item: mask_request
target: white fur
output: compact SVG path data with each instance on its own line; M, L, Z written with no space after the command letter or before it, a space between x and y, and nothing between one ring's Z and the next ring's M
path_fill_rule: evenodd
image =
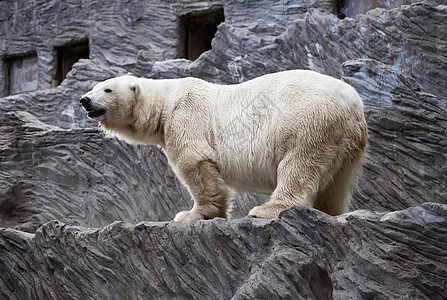
M344 212L347 208L353 180L359 169L366 146L367 131L361 99L352 87L342 81L310 71L296 70L266 75L238 85L218 85L192 78L168 80L154 80L125 76L112 79L100 83L84 96L90 97L95 108L106 108L106 114L96 118L106 130L114 133L132 143L155 144L163 148L173 169L190 191L195 201L192 211L179 213L175 220L185 222L218 216L226 216L227 202L231 194L229 187L270 195L272 200L252 210L249 214L260 217L276 217L280 211L297 203L308 204L332 214ZM110 88L113 93L104 93L105 88Z

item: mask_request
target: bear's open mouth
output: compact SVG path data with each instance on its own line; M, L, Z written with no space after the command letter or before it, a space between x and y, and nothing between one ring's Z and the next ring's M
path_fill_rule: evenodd
M106 110L104 109L99 109L95 110L87 111L87 114L89 118L96 118L105 114Z

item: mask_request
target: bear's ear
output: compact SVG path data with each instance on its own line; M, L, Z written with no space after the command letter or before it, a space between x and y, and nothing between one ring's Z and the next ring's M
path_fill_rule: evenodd
M138 101L140 99L141 93L141 87L139 83L138 83L135 82L130 84L130 89L134 92L135 96L135 99Z

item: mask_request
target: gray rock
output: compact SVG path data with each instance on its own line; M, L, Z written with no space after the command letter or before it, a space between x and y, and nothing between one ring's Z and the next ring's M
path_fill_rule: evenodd
M23 112L6 113L0 120L0 227L12 227L29 232L33 232L44 223L54 219L74 225L89 227L101 227L117 220L137 223L143 220L160 221L172 220L177 212L188 209L192 206L191 197L168 166L166 157L159 148L148 146L132 146L113 137L105 136L98 128L76 129L68 130L42 123L29 113ZM247 194L241 194L238 201L234 201L233 217L243 217L251 208L259 203L258 199Z
M0 118L1 145L0 178L0 223L2 227L15 227L32 233L42 224L54 219L61 220L68 223L88 227L97 227L104 226L116 220L124 220L137 223L141 220L170 220L180 208L186 208L186 202L178 199L189 197L172 172L166 168L167 161L156 147L133 147L114 138L105 137L97 128L66 130L43 124L30 114L23 112L7 114Z
M298 1L294 3L286 3L280 0L246 2L235 0L228 1L216 0L211 1L191 0L114 1L113 5L100 1L42 2L14 0L3 2L0 14L0 31L2 35L0 46L0 57L16 56L36 52L39 58L39 89L49 89L55 76L57 63L56 48L88 40L90 53L89 57L97 62L105 65L122 67L133 72L138 71L142 63L141 58L142 52L151 62L182 58L183 54L183 30L181 26L181 16L202 11L214 7L224 7L226 22L240 28L246 28L248 23L250 31L275 34L282 32L289 22L301 16L310 8L317 8L325 12L332 11L332 5L330 0ZM1 59L0 64L0 96L6 96L7 72L1 72L8 67ZM265 14L267 6L269 14Z
M134 75L156 78L172 78L193 76L220 83L239 83L271 72L300 68L315 70L339 78L343 75L343 62L367 58L383 63L408 79L418 82L423 90L440 97L445 97L447 70L445 44L447 7L440 1L427 1L396 9L376 9L358 17L340 20L334 15L328 13L328 4L324 2L311 5L303 5L306 9L292 9L293 5L275 2L270 6L272 10L288 12L287 18L280 18L261 13L265 3L247 5L237 1L225 3L226 21L218 27L218 31L213 41L213 50L205 52L194 62L179 58L181 54L178 49L175 54L164 55L154 54L155 49L174 49L160 40L158 29L166 25L166 32L177 32L174 36L164 35L164 40L179 40L178 20L174 23L166 14L179 16L203 7L222 4L197 1L188 5L180 1L170 5L153 5L156 9L146 9L158 17L139 19L135 24L130 21L117 21L122 15L110 17L105 7L85 7L85 11L96 11L95 18L102 21L94 25L103 31L88 30L91 20L84 16L85 23L80 22L76 28L68 27L63 19L59 27L62 33L55 39L52 28L45 27L44 34L34 34L32 38L22 39L21 31L14 34L7 30L9 25L7 21L3 22L4 42L0 47L0 56L21 53L18 49L26 49L25 42L40 49L42 43L55 46L63 44L59 40L73 41L81 30L90 40L90 51L93 62L83 62L74 66L72 73L83 72L82 76L74 75L68 85L65 81L58 89L50 89L3 98L0 113L17 110L25 110L37 116L41 121L65 128L85 127L86 121L78 111L76 100L96 82L131 71ZM43 89L52 86L47 74L55 74L55 58L52 51L42 50L39 54L39 63L44 65L39 74L39 86ZM359 92L367 105L380 106L384 100L377 88L371 93L362 88ZM55 17L47 15L52 11L56 12L64 7L54 7L49 3L36 8L36 15L40 15L43 20ZM119 57L132 57L135 63L121 63L121 59L102 59L111 51L119 51ZM104 24L119 24L123 28L115 33L100 26ZM150 33L149 41L132 37L145 30ZM73 18L80 18L84 11L74 5ZM54 114L54 106L62 107L62 115ZM129 16L131 11L118 5L114 9L124 11ZM0 88L5 85L5 79L0 71ZM21 8L25 14L32 9L32 5ZM146 8L136 5L137 15ZM390 3L391 8L399 5L397 1ZM253 21L252 16L259 16L259 22ZM112 47L109 43L126 46ZM297 12L311 9L305 14ZM133 40L123 33L129 33ZM383 77L383 83L390 78ZM52 22L44 22L47 27ZM132 51L127 47L136 47ZM151 22L159 22L156 26Z
M334 15L325 13L311 8L304 17L291 21L287 29L280 34L266 35L251 31L244 27L238 27L226 22L220 26L213 44L214 50L204 54L190 66L191 75L218 82L235 83L254 78L266 73L290 69L309 69L340 78L343 70L341 66L344 61L367 58L373 59L395 68L400 74L414 79L428 92L442 97L446 89L447 65L445 46L447 33L447 6L423 2L395 9L374 9L366 14L340 20ZM360 94L369 104L374 95Z
M404 76L394 67L369 59L345 62L344 79L363 94L377 95L372 104L364 109L369 129L369 149L364 165L364 171L355 194L351 209L368 209L385 211L390 210L402 209L426 202L437 202L447 204L447 141L446 137L447 127L447 99L425 92L419 83L411 77Z
M106 299L332 299L396 299L404 297L411 299L443 299L447 297L446 281L447 259L446 223L447 205L427 203L420 206L389 213L357 211L337 217L331 217L309 207L297 206L281 214L279 219L265 220L246 218L234 220L217 219L185 225L174 223L141 223L134 225L117 221L101 229L89 229L71 226L57 221L46 223L33 234L11 229L0 229L1 295L13 299Z

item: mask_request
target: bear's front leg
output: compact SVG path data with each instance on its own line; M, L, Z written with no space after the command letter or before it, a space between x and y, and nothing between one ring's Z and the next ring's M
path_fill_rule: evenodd
M231 190L224 181L215 164L215 163L209 160L204 160L192 165L182 165L178 166L178 171L182 174L179 174L185 182L194 200L194 207L189 211L183 211L178 213L175 218L174 221L183 223L192 222L202 219L211 219L217 217L228 218L227 212L229 207L229 202L231 195Z

